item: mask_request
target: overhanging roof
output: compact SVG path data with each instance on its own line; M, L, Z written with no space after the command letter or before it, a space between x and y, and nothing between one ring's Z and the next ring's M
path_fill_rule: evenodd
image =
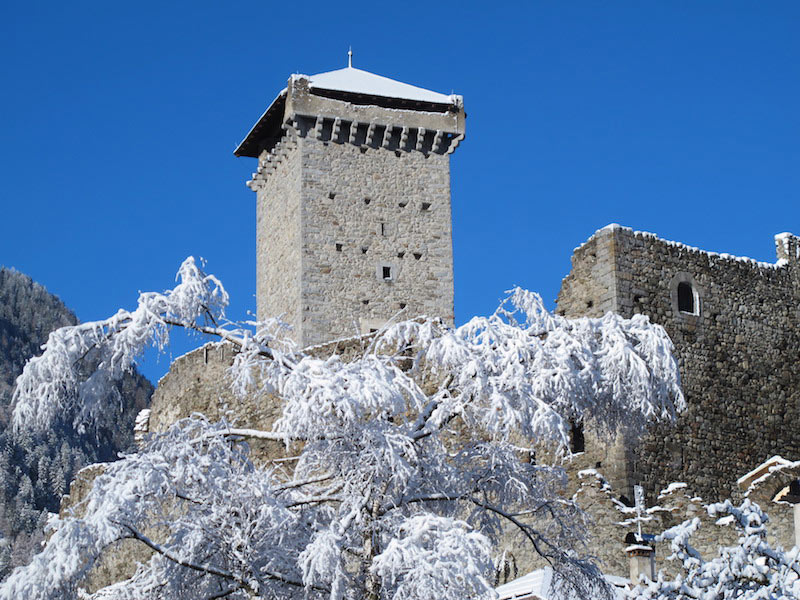
M459 96L442 94L351 67L341 69L310 76L302 75L293 75L291 81L306 78L310 94L362 105L371 105L394 109L446 113L462 103ZM269 147L280 137L282 121L288 90L284 88L260 118L233 153L238 156L257 157L264 146Z

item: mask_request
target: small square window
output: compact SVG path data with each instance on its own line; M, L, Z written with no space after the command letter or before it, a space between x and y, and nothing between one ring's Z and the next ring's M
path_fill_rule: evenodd
M339 243L335 243L335 248L337 252L342 252L343 248L343 244Z

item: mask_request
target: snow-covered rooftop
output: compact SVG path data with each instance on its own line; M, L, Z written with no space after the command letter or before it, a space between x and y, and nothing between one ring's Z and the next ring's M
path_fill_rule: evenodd
M551 567L545 567L534 571L496 588L498 600L577 600L576 597L556 588L553 584L553 572ZM616 589L616 596L621 600L624 596L622 589L627 588L630 584L629 580L621 577L605 575L605 580Z
M443 104L451 104L455 102L457 97L442 94L401 82L366 71L352 67L347 67L340 69L318 74L308 77L310 88L321 89L367 95ZM299 74L293 77L304 77Z

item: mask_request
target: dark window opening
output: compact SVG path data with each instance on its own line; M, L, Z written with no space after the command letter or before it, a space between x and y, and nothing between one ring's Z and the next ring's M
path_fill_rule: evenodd
M405 253L406 252L402 251L397 253L397 257L402 259L404 257Z
M380 234L381 236L385 236L386 234L386 225L385 223L381 223L380 226Z
M366 153L368 148L366 146L362 146L360 149L360 151L362 154Z
M376 328L370 328L369 331L369 333L375 333L379 330Z
M369 300L367 299L363 299L362 302L363 305L367 305L369 304Z
M368 247L364 246L362 246L361 249L362 254L366 254L368 250Z
M401 208L403 208L407 206L408 202L409 201L405 200L399 202L398 205Z
M414 258L417 260L419 260L421 258L422 254L420 253L413 253Z
M336 193L332 192L329 192L328 196L330 200L331 199L335 199Z
M570 448L572 453L585 452L585 441L583 427L577 423L572 423L570 433Z
M382 275L383 279L388 280L392 279L391 267L389 266L383 266L382 269Z
M425 202L423 202L421 206L421 209L424 211L428 211L431 207L431 203Z
M696 312L695 307L695 302L694 293L691 284L684 282L678 284L677 292L678 296L678 305L679 311L693 314Z
M365 205L369 205L371 201L371 198L367 197L365 197L364 200Z
M336 243L335 246L336 251L338 252L342 252L343 246L344 245L340 243Z
M406 308L407 304L403 302L401 302L400 304L399 302L399 307L401 310Z
M590 300L586 302L586 307L588 308L592 308L594 304L592 300Z

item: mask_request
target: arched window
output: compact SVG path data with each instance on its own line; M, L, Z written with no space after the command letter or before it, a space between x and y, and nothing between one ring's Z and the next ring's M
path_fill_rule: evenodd
M703 288L690 272L678 272L672 278L669 283L670 297L670 303L673 315L679 319L691 321L700 317L703 301Z
M687 282L680 282L677 287L678 303L678 307L679 311L692 314L696 314L695 297L694 291L691 284Z

